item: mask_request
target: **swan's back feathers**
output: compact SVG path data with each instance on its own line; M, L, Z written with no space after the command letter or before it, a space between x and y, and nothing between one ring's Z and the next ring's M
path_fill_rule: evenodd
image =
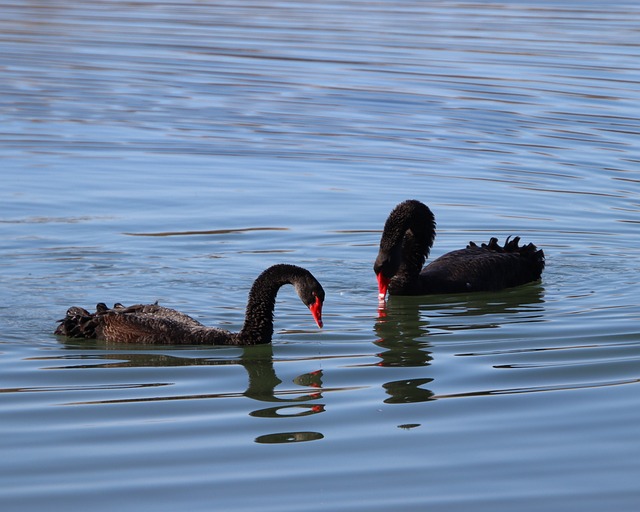
M545 264L544 253L531 243L521 246L519 244L520 237L515 237L511 241L508 237L503 247L499 245L497 238L491 238L489 242L478 245L472 242L464 249L450 252L433 261L420 272L420 283L425 293L452 293L472 291L489 291L512 287L539 280Z
M155 304L145 305L140 304L126 307L118 303L111 310L103 303L99 303L94 314L80 307L70 307L54 333L72 338L99 339L109 342L155 344L233 344L235 335L225 330L205 326L191 317L178 311Z

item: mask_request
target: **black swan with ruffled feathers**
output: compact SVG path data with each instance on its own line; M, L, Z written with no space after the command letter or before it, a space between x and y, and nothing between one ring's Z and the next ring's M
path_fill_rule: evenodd
M93 314L80 307L71 307L56 329L55 334L75 338L97 339L109 342L145 344L232 345L253 345L270 343L273 335L273 315L277 292L284 284L292 284L301 300L310 310L318 326L322 328L322 309L325 293L321 285L309 271L295 265L279 264L268 268L257 277L249 293L244 324L241 330L236 333L204 325L185 314L156 304L127 306L117 304L111 309L102 303L98 304Z
M507 239L503 246L499 245L497 238L491 238L489 242L479 246L472 242L465 248L444 254L423 268L434 241L436 224L433 213L426 205L416 200L407 200L397 205L390 214L384 226L379 251L374 267L379 286L379 299L385 299L387 292L391 295L418 295L483 291L493 291L516 286L539 280L545 264L544 253L533 244L519 246L520 238Z

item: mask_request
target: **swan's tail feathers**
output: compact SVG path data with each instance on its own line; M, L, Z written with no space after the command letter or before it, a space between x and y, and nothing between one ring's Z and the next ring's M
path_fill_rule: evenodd
M545 256L543 250L539 249L532 243L519 245L521 237L517 236L512 239L508 236L503 246L500 245L496 237L492 237L488 243L481 243L481 248L495 253L512 254L518 255L520 260L529 268L533 276L532 280L536 280L540 278L542 272L545 266ZM473 242L470 242L467 248L476 248L479 246Z
M517 236L512 239L508 236L503 246L500 245L496 237L491 238L488 243L481 243L481 248L501 253L518 253L522 254L535 253L537 252L542 253L542 251L537 249L537 247L532 243L520 246L520 237ZM471 240L466 248L475 248L479 246Z
M66 317L60 320L54 334L74 338L80 338L91 339L96 337L96 314L92 314L83 308L77 306L73 306L67 310ZM96 308L97 313L106 310L106 305L99 303Z

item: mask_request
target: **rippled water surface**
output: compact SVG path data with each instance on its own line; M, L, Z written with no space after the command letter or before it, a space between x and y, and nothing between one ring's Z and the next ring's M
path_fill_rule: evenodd
M0 327L0 507L5 511L87 508L93 510L259 510L636 511L640 505L640 398L639 224L640 220L640 8L636 2L544 1L136 2L0 2ZM373 264L383 223L394 205L409 197L431 205L439 225L432 257L474 241L518 235L544 249L548 263L541 282L499 293L395 298L379 311ZM156 302L185 311L204 323L236 330L242 326L248 288L262 269L279 261L303 265L318 277L327 292L324 330L318 330L290 286L279 292L273 345L256 347L131 347L58 338L51 333L69 305Z

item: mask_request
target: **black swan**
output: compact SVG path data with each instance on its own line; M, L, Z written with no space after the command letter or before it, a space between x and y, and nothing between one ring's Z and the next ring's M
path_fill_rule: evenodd
M268 268L257 277L249 293L244 325L237 334L222 329L205 326L187 315L155 304L126 307L116 303L111 309L102 303L98 304L95 313L90 313L80 307L71 307L56 329L55 334L75 338L97 339L110 342L146 344L176 344L253 345L270 343L273 335L273 315L277 292L284 284L292 284L301 300L310 310L318 326L322 327L322 309L325 293L321 285L310 272L303 268L287 264L278 264Z
M378 255L374 265L379 287L379 299L385 299L388 290L390 295L418 295L480 291L493 291L520 285L540 279L545 263L544 253L531 243L522 246L518 245L520 238L507 239L503 247L499 245L497 238L491 238L489 243L479 246L472 242L465 248L447 253L422 268L433 244L436 224L433 213L426 205L416 200L407 200L397 205L390 214L384 226Z

